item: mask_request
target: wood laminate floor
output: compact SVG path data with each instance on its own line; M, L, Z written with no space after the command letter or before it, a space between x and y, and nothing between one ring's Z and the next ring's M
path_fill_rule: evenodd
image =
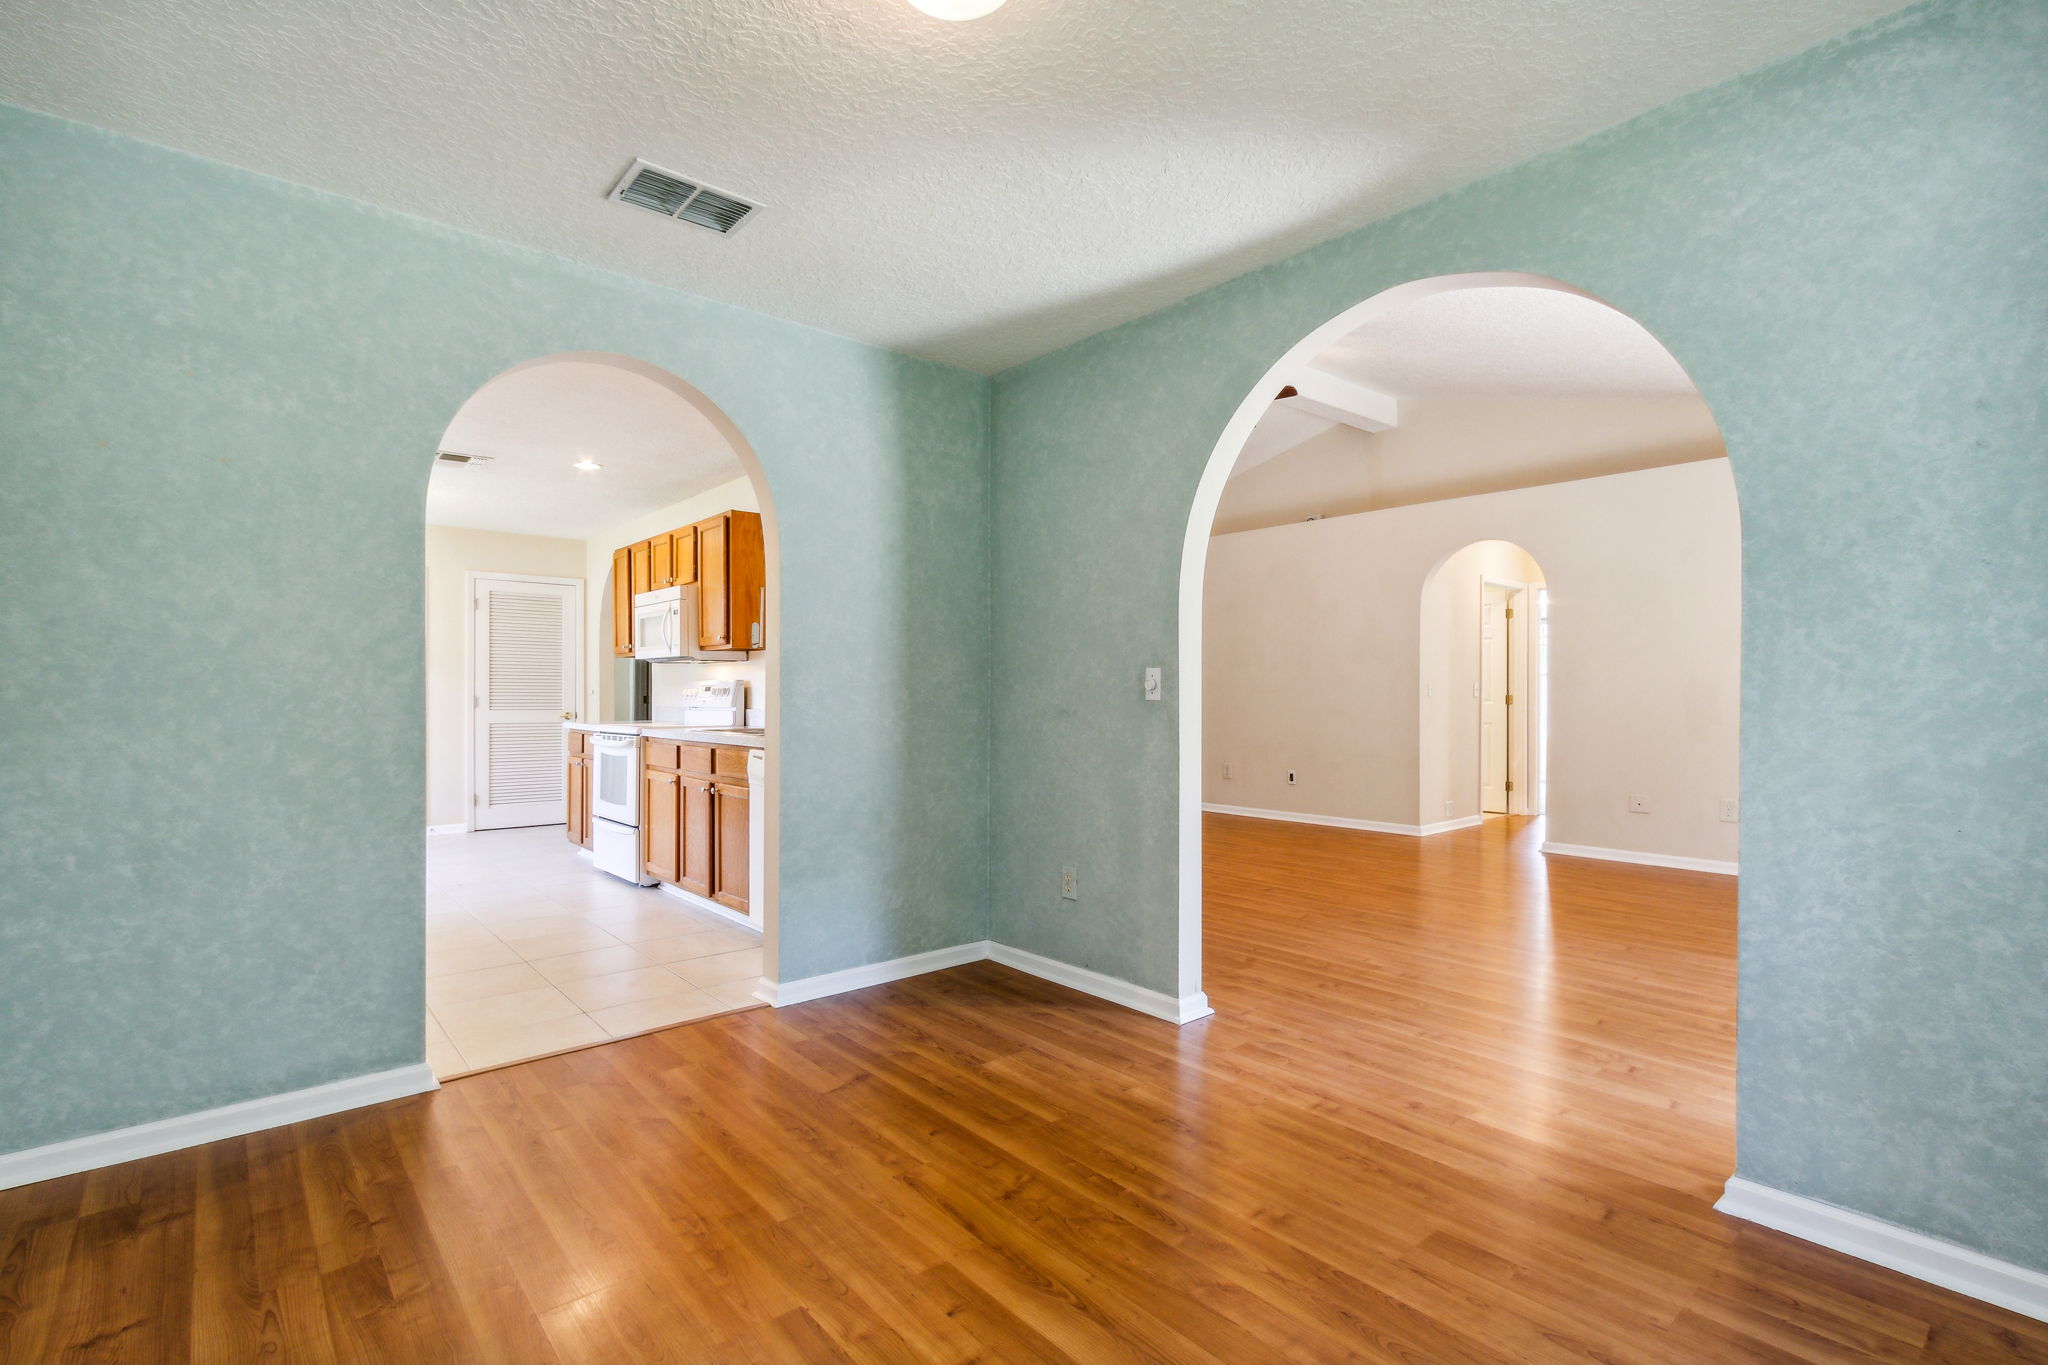
M795 1008L734 1015L455 1081L438 1093L0 1194L0 1360L49 1361L647 1362L1321 1362L2048 1361L2048 1327L1711 1212L1731 1160L1735 888L1728 878L1537 856L1528 825L1504 820L1428 841L1211 816L1208 980L1218 1017L1179 1029L985 963Z

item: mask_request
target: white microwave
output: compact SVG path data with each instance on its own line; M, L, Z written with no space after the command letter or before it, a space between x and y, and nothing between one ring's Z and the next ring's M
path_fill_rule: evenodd
M747 652L698 649L699 633L698 598L696 585L685 585L636 594L633 599L633 634L634 656L638 660L661 661L670 660L731 661L747 659Z

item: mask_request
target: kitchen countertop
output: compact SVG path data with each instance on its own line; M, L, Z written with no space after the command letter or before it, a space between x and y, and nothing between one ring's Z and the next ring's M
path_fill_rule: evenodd
M564 723L567 730L629 732L672 740L738 747L766 749L767 736L741 730L686 726L671 722L655 722L643 721L621 722L568 721Z

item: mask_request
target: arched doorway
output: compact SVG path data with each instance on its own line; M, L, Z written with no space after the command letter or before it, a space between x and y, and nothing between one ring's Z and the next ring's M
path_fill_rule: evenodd
M630 356L583 351L538 357L495 375L457 408L438 447L427 495L428 795L427 980L429 1056L443 1078L625 1037L751 1005L759 981L776 973L780 685L779 544L769 484L750 445L715 402L676 375ZM665 593L687 603L692 630L671 632L671 648L650 650L638 616ZM685 872L681 845L663 859L657 830L672 842L688 829L702 866ZM628 793L629 808L602 822L604 790ZM598 743L606 735L631 757L601 767ZM702 633L719 613L732 618L716 648ZM702 774L684 757L703 751Z
M1629 499L1660 479L1657 506L1702 509L1701 529L1642 533L1662 567L1637 582L1603 567L1604 601L1574 595L1575 624L1597 622L1604 652L1575 654L1574 728L1601 738L1586 745L1588 779L1557 807L1582 834L1545 843L1545 852L1717 871L1734 871L1740 595L1739 524L1725 450L1703 399L1669 352L1636 323L1583 291L1541 276L1496 272L1421 279L1386 291L1335 317L1288 350L1242 401L1211 454L1189 515L1180 580L1179 960L1184 989L1201 982L1203 808L1426 837L1485 816L1476 776L1469 811L1445 788L1452 749L1479 757L1483 679L1431 678L1422 658L1429 628L1418 609L1448 559L1475 542L1505 540L1549 570L1583 566L1585 544L1616 548L1602 527L1650 526ZM1417 363L1432 333L1482 301L1494 328L1478 359L1540 387L1560 372L1556 357L1522 343L1515 321L1571 316L1591 375L1671 400L1653 423L1637 412L1552 416L1564 436L1538 473L1482 457L1432 465L1417 456L1507 448L1486 429L1498 412L1459 428L1438 412L1433 443L1413 442L1400 478L1369 488L1354 453L1316 445L1333 425L1395 447L1404 433L1405 393L1449 398L1444 370ZM1298 764L1274 753L1247 790L1236 755L1210 751L1218 726L1205 699L1218 631L1261 631L1283 650L1305 640L1292 663L1268 650L1259 666L1284 672L1263 696L1298 694L1320 638L1311 613L1330 619L1357 608L1356 583L1377 583L1403 619L1387 626L1380 706L1399 721L1344 748L1345 737L1296 717L1278 743L1345 754L1353 773L1316 793L1318 752ZM1505 747L1496 803L1504 816L1544 814L1541 705L1548 692L1537 677L1527 724L1501 716L1502 731L1521 732L1519 777L1509 771L1517 748ZM1263 539L1299 550L1288 582L1269 574L1220 610L1206 599L1219 542ZM1682 797L1659 800L1636 758L1656 753L1683 754ZM1287 502L1284 454L1324 473L1325 503ZM1498 587L1528 594L1517 611L1536 609L1541 572L1528 561L1495 572ZM1431 712L1453 713L1470 741L1431 740ZM1634 611L1654 645L1615 663ZM1614 492L1601 505L1564 513L1571 491L1599 485ZM1410 512L1398 539L1362 529L1391 508ZM1363 683L1333 673L1331 713ZM1483 574L1465 604L1477 616L1485 607ZM1617 702L1653 701L1616 723ZM1227 741L1257 750L1243 727ZM1522 489L1513 507L1493 497Z

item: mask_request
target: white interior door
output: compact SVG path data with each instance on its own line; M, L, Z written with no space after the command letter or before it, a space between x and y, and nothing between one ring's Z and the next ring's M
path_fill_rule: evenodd
M566 819L566 768L564 719L573 718L580 690L579 663L581 584L577 581L474 575L472 604L472 828L479 830L564 823Z
M1483 589L1481 628L1480 728L1481 810L1485 813L1509 812L1511 723L1509 700L1511 683L1510 649L1511 623L1511 589L1487 583Z

